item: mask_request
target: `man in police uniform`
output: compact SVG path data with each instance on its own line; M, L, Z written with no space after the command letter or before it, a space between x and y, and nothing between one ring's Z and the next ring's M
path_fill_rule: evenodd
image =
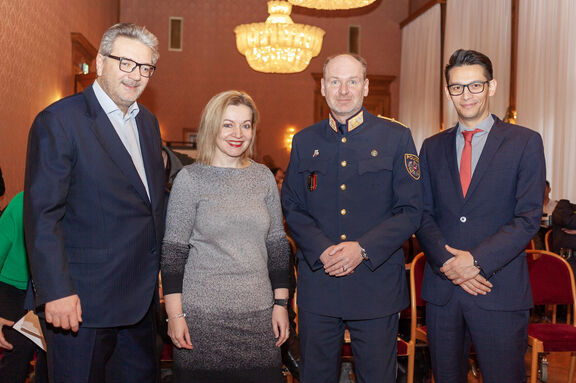
M282 187L282 201L287 224L298 246L298 297L301 344L301 383L338 382L338 369L344 330L347 325L351 335L357 382L395 382L398 312L409 304L404 267L404 258L401 246L419 226L421 215L421 200L419 163L410 131L400 124L371 115L362 107L363 99L368 93L365 60L356 55L344 54L328 58L325 62L321 90L331 110L329 118L295 134L290 162Z

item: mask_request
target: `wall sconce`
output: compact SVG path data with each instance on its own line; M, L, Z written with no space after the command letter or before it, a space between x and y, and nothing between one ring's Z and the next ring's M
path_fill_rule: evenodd
M294 126L289 126L285 129L284 138L284 146L287 151L290 152L292 148L292 140L296 131L296 130Z
M517 111L511 106L510 105L507 109L504 119L504 123L505 122L512 124L516 124L517 122Z

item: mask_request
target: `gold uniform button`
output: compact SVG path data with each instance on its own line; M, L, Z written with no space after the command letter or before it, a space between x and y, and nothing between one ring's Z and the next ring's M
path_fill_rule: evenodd
M346 234L342 234L340 237L341 240L344 241L348 238L347 237Z
M342 215L346 215L347 214L347 210L345 209L341 209L340 214Z
M347 138L346 137L342 137L341 140L342 143L346 143L347 142Z
M378 155L378 151L377 150L373 150L372 149L371 154L372 157L376 157Z
M343 160L345 161L341 161L341 165L342 167L346 167L347 165L347 161Z
M341 184L340 187L341 190L344 191L346 190L346 184Z

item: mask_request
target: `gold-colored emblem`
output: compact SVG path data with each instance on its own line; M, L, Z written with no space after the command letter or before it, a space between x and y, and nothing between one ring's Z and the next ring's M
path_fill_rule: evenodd
M378 155L378 151L377 150L373 150L372 149L371 154L372 157L376 157Z

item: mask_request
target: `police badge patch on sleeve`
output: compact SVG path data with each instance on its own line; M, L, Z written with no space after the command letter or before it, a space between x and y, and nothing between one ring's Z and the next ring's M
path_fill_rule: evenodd
M405 165L406 169L410 176L416 180L420 180L420 172L419 159L417 155L411 154L405 153L407 154L404 154Z

